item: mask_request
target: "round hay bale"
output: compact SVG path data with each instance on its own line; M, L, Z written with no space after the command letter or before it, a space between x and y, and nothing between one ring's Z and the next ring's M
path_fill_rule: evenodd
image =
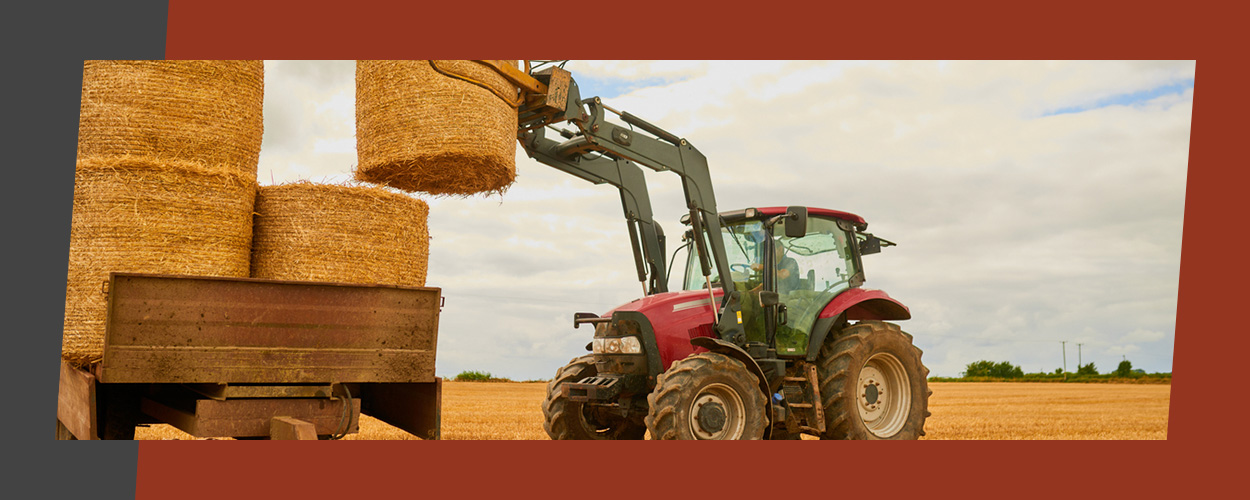
M88 365L102 356L107 297L100 290L110 271L207 276L248 277L249 270L253 204L257 188L255 178L223 169L207 169L195 163L158 163L147 157L87 157L77 162L71 230L62 357L76 366Z
M228 168L255 178L263 131L263 61L85 61L83 74L78 151L80 159L91 156L148 156L159 162L180 161L197 163L210 168Z
M379 187L317 184L303 181L282 185L260 187L257 198L252 255L252 278L380 284L420 287L425 285L429 250L428 205L423 201Z
M356 114L358 161L354 174L357 180L386 185L407 191L421 191L437 195L466 195L485 192L502 192L515 181L515 158L518 111L489 89L439 73L427 60L412 61L357 61L356 84ZM509 96L516 94L516 88L491 68L472 61L432 61L442 71L468 77ZM504 61L515 66L517 61Z

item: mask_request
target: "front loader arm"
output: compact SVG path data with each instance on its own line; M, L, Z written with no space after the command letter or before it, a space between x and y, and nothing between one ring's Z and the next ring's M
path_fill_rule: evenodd
M647 188L639 164L660 172L672 172L681 177L688 208L697 215L706 240L707 257L719 276L723 294L715 326L721 338L738 343L744 342L743 328L738 319L738 294L734 290L706 157L686 140L628 113L619 112L603 104L598 97L581 99L576 83L567 71L556 66L528 74L506 68L499 73L517 84L521 91L521 106L518 110L518 140L529 156L543 163L597 184L607 183L620 188L623 208L629 227L636 264L645 292L651 294L668 291L662 232L653 219ZM606 111L616 114L626 125L614 123L606 118ZM547 137L548 130L557 130L564 140L560 141ZM573 125L576 130L561 130L554 127L565 123Z
M540 128L522 133L520 139L529 156L543 163L593 183L613 185L619 189L623 209L629 231L639 281L643 283L644 295L667 292L667 281L664 252L664 235L659 225L655 223L644 176L641 170L634 162L601 156L595 158L569 157L561 152L560 143L545 137L545 129Z

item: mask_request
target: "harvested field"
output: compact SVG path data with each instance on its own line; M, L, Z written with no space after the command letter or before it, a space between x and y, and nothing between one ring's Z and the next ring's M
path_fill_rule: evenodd
M925 423L929 439L979 440L1026 439L1068 440L1166 439L1171 385L1043 383L933 383L930 404L932 415Z
M546 383L494 383L444 382L444 389L442 431L444 439L452 440L479 439L483 440L500 439L549 439L543 428L543 417L540 407L546 393Z
M932 383L933 395L930 401L931 417L926 421L927 439L972 440L1043 440L1066 439L1089 440L1147 440L1166 439L1170 385L1002 383ZM449 440L545 440L540 404L545 394L545 383L484 383L444 382L443 438ZM348 439L416 439L411 435L371 418L362 417L359 432ZM137 431L136 439L191 439L188 435L166 425Z

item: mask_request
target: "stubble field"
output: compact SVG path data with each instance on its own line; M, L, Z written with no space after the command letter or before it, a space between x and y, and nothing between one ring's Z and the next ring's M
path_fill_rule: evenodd
M926 422L927 439L966 440L1119 440L1166 440L1170 385L1027 383L934 383L929 384L933 392L929 406L932 414ZM488 383L444 382L442 433L445 440L546 440L540 405L545 395L545 383ZM416 437L370 417L361 416L360 433L349 435L347 439L412 440ZM195 439L167 424L137 429L136 439Z

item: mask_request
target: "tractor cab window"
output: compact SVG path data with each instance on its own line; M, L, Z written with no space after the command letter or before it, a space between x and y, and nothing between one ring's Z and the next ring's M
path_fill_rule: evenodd
M794 260L800 272L798 279L790 279L792 287L785 287L779 282L778 292L782 294L798 291L839 292L847 288L855 267L847 232L838 227L834 220L812 217L808 221L807 235L801 238L789 238L784 236L784 221L778 224L774 232L778 239L779 253L779 267L784 259Z
M730 267L731 277L737 289L739 284L745 285L753 276L752 267L763 261L763 243L765 236L762 221L744 221L722 226L722 239ZM706 281L702 275L698 257L691 246L687 260L687 269L683 289L694 290L706 288ZM719 283L719 275L714 265L711 270L710 280L714 285Z
M785 257L779 260L778 289L781 303L787 306L787 321L785 325L779 325L777 335L777 350L779 355L798 355L806 353L807 341L819 313L836 295L849 288L851 278L856 272L855 262L849 246L854 240L852 236L838 226L835 220L821 217L808 217L807 232L803 238L785 238L784 221L774 226L774 234L781 249L778 254ZM798 278L783 279L780 269L783 264L798 269Z
M764 261L765 246L769 236L764 230L763 222L758 220L748 220L722 225L722 235L734 289L739 292L744 299L740 305L745 333L748 341L763 341L765 337L765 328L758 295L763 283L762 265ZM688 254L684 289L689 290L705 289L706 285L698 258L692 244ZM710 278L714 288L719 286L719 274L713 265Z

